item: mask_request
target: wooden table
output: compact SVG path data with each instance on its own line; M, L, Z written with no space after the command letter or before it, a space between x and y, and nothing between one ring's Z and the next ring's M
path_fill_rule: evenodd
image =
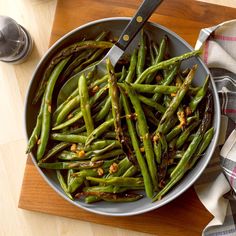
M0 62L0 77L1 111L4 111L0 117L1 132L0 141L0 170L1 174L0 185L1 189L0 202L0 234L7 235L72 235L76 234L83 235L147 235L141 233L69 219L16 209L20 192L25 165L24 152L25 147L24 132L22 124L24 97L31 74L40 58L46 50L49 39L53 18L53 14L56 7L56 1L23 1L19 0L5 1L0 3L0 13L11 16L28 29L33 37L36 46L31 56L27 62L21 65L8 65ZM211 217L197 199L192 188L174 202L156 212L148 213L145 219L140 222L141 227L131 227L133 222L140 219L135 217L128 221L124 218L120 221L115 218L109 220L100 218L93 214L79 211L56 195L39 176L30 160L27 160L25 176L19 205L23 208L80 219L109 224L114 226L137 230L145 226L144 220L148 221L158 219L159 228L157 231L154 223L152 229L146 227L145 231L154 233L158 235L185 235L192 230L191 235L199 235L201 230ZM191 45L195 42L199 29L220 22L220 19L230 19L233 11L219 10L219 8L212 6L207 10L202 3L197 3L199 8L194 7L196 3L187 0L189 5L180 6L173 3L177 1L166 0L152 17L151 21L160 23L170 28L185 38ZM67 1L59 0L51 38L51 43L66 32L79 25L89 21L103 17L127 15L131 16L137 7L140 1L130 0L126 2L119 0L87 1L83 0L77 1L73 0ZM187 214L178 215L179 211L173 210L175 204L180 204ZM234 0L227 2L223 0L222 3L236 7ZM186 218L193 218L188 225L184 224ZM168 11L173 12L175 17L168 17ZM186 20L191 23L191 30L186 25ZM190 209L197 210L190 213ZM179 222L177 216L181 219Z

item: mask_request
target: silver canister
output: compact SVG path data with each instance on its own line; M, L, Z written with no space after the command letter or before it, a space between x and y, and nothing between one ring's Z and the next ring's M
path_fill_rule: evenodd
M7 16L0 16L0 61L1 61L14 64L19 64L25 61L32 51L33 43L32 39L30 35L25 28L20 25L14 20L11 18Z

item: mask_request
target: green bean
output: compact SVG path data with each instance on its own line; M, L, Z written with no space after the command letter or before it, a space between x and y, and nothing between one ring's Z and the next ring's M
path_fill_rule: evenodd
M73 134L64 134L58 133L55 133L51 134L50 138L53 140L61 141L65 142L76 143L85 143L87 139L87 137L85 136Z
M158 125L159 121L153 113L152 111L149 107L144 104L143 103L142 109L143 107L143 110L148 122L150 122L153 126L154 124L155 129Z
M159 182L159 186L162 187L163 183L165 180L167 172L167 170L169 159L168 147L167 142L165 136L161 133L159 133L158 136L159 136L159 140L161 144L161 162L159 166L158 177Z
M158 131L163 133L163 128L166 123L174 113L178 107L188 90L191 83L193 79L197 66L194 66L191 70L182 86L179 89L176 95L172 100L170 105L165 112L162 117L157 130Z
M86 50L80 53L68 66L62 75L62 79L61 82L63 82L66 78L70 77L75 67L76 68L78 66L87 58L88 54L92 54L90 53L96 49L91 49L93 50ZM91 52L88 52L89 51Z
M153 48L157 58L159 53L159 46L157 45L157 43L153 42ZM155 64L155 61L154 61L154 64ZM154 59L154 60L156 60Z
M199 146L196 153L193 157L193 158L190 162L189 169L190 169L194 166L196 162L199 158L201 155L206 149L210 143L213 137L214 133L214 129L213 127L211 128L205 133L201 142L199 145Z
M120 141L121 142L123 137L122 133L121 122L120 113L119 94L119 89L117 83L116 77L115 76L114 69L112 65L110 60L108 58L107 63L107 69L109 76L108 82L109 86L109 94L111 98L112 112L115 130L117 137L118 141Z
M82 196L95 196L98 198L96 199L92 199L94 200L103 199L101 200L112 202L130 202L135 201L143 197L143 195L132 193L123 193L129 188L125 187L120 187L118 188L110 185L108 186L98 186L83 188L83 192L77 193L75 197L78 198L79 198ZM141 189L141 187L133 187L130 189Z
M151 178L145 160L142 155L139 147L139 143L137 135L135 131L135 129L134 125L132 121L128 116L131 112L131 110L129 106L128 101L125 95L121 89L121 94L123 105L125 112L126 116L126 120L133 148L136 155L137 160L142 174L144 180L145 190L148 197L151 198L153 195L153 191L152 187Z
M94 193L89 193L93 196L99 197L101 199L105 201L112 202L131 202L136 201L142 198L144 196L140 194L130 193L112 193L98 192L100 193L92 192ZM76 196L77 197L79 198L80 196L79 192Z
M139 94L138 93L138 97L141 102L145 104L154 108L161 113L164 113L166 110L166 108L156 102L155 102L152 100L146 97Z
M161 85L166 85L164 86L171 84L171 83L176 75L178 71L179 67L179 63L175 65L173 69L163 81L161 81ZM162 95L161 93L156 93L154 94L152 99L157 102L159 101Z
M55 68L50 76L45 92L45 98L43 99L44 105L43 104L42 119L42 125L41 130L40 141L37 150L37 160L39 161L43 156L45 152L48 141L50 128L51 118L51 111L52 95L54 88L56 82L61 72L69 59L69 58L62 60Z
M39 161L41 162L45 162L59 152L63 150L69 146L71 145L71 143L65 142L61 142L55 146L47 152L45 156Z
M42 118L44 103L45 103L44 101L44 97L43 97L39 112L38 116L37 117L36 124L32 132L28 142L26 153L32 152L31 151L32 149L36 144L39 138L41 130L42 124Z
M168 142L169 142L179 134L180 134L183 128L184 127L180 124L179 124L173 128L166 136L167 143ZM190 117L187 117L186 124L187 125L191 124L192 122L200 120L199 119L198 114L195 115Z
M74 193L83 183L85 181L85 177L71 177L70 181L68 185L68 190L70 193ZM95 171L94 173L96 173Z
M104 161L98 161L94 162L88 161L70 161L68 162L63 162L45 163L38 163L38 166L42 168L49 169L63 170L68 169L74 169L81 170L85 169L96 168L102 166L103 162Z
M200 121L196 121L194 122L190 125L190 126L186 128L178 138L176 142L176 148L179 149L180 149L188 138L191 132L199 125Z
M168 142L169 142L179 134L181 133L182 129L182 128L179 124L173 128L166 136L167 143Z
M156 159L156 161L159 165L161 162L161 157L162 153L161 146L161 142L159 141L155 141L154 144L154 151Z
M127 72L125 66L123 66L122 69L121 76L119 80L117 81L122 82L125 80L125 79L127 75Z
M190 107L192 112L194 112L196 110L197 106L204 97L206 94L209 84L210 79L209 81L210 76L208 75L202 87L201 88L194 97L193 100L192 98L189 104L189 108Z
M111 165L115 163L118 163L119 159L120 158L116 157L110 160L105 160L102 166L103 170L104 170L105 174L108 173L109 170Z
M146 56L147 50L146 40L146 36L143 30L141 32L141 37L140 46L138 51L137 62L136 73L138 77L141 73L142 73L144 69ZM130 82L132 81L128 81L127 80L125 81Z
M110 110L105 119L105 121L110 120L112 117L113 119L112 112L111 110Z
M72 161L83 160L90 159L92 154L92 152L91 151L83 154L81 154L81 158L78 150L78 154L74 152L63 150L65 151L63 151L58 155L57 156L58 159L68 161Z
M160 45L157 56L155 60L154 64L157 64L161 62L162 61L163 61L165 54L167 43L167 36L164 36L160 44ZM156 70L155 72L149 75L146 80L146 83L149 84L152 82L157 72ZM140 75L141 74L137 75L140 76Z
M100 56L104 53L104 49L101 48L101 49L96 50L91 56L89 59L82 63L77 67L73 70L73 74L76 74L81 71L87 66L88 66L92 63L96 61L98 58L99 60L99 56L101 58Z
M139 100L134 90L129 84L125 84L125 87L135 111L137 115L138 113L137 120L139 127L139 129L143 143L145 151L146 160L147 160L148 167L154 188L155 189L157 189L157 170L155 162L153 149L151 140L145 116Z
M105 84L107 84L108 79L108 75L107 74L105 75L99 79L96 80L92 82L89 86L89 90L92 90L93 88L98 86L98 87L102 86L101 87Z
M162 149L164 152L167 152L168 147L165 135L164 135L161 133L159 133L160 140Z
M116 149L101 155L97 155L92 158L91 161L94 162L101 160L103 160L107 159L121 155L125 154L124 153L122 149Z
M174 114L173 116L168 119L170 120L166 120L168 121L162 126L162 131L161 133L165 135L166 134L175 126L178 121L178 119ZM160 125L160 121L159 124L157 125Z
M89 85L89 89L91 89L97 86L103 87L105 84L106 86L108 81L109 75L107 74L105 75L101 78L94 81ZM121 77L122 73L123 72L119 72L115 73L115 74L117 78Z
M86 169L72 174L71 178L68 184L68 190L70 193L74 193L76 190L77 189L82 185L86 178L86 176L90 176L97 177L99 174L97 169Z
M124 152L127 156L131 162L135 164L136 160L134 156L130 146L128 142L127 143L127 138L124 134L121 123L121 112L119 94L120 94L119 89L115 75L113 66L112 65L110 60L108 58L107 63L107 70L110 76L108 81L109 87L109 94L111 98L112 111L112 115L114 120L114 124L116 135L117 140L121 143L122 148Z
M101 185L97 186L87 187L83 188L83 193L109 193L113 193L122 192L127 190L127 187L122 187L118 189L115 189L115 187L111 185L103 186L99 186ZM116 191L117 190L119 191Z
M137 49L134 49L131 57L130 64L127 76L126 77L125 81L130 83L131 82L133 81L135 74L136 70L137 58Z
M161 41L159 48L158 54L156 58L155 63L156 64L161 63L159 62L163 61L165 55L167 44L168 39L166 35L165 35Z
M56 109L53 114L52 121L53 119L53 124L56 122L57 118L57 117L66 104L75 97L79 94L79 90L77 87L68 98L67 96L67 99L59 105Z
M145 79L146 79L148 75L156 71L167 67L180 61L185 60L191 57L199 55L202 52L199 50L195 50L197 51L192 51L170 59L159 63L156 65L154 65L149 67L145 70L143 72L138 78L135 82L137 84L143 83Z
M63 190L70 199L73 200L73 198L69 192L68 193L68 189L64 179L60 171L61 170L56 170L57 178Z
M83 117L82 112L79 107L79 112L72 116L73 117L64 122L52 128L52 130L59 130L67 127L73 124L77 121Z
M106 174L109 170L110 166L114 163L117 163L118 158L115 158L110 160L104 161L99 161L102 162L102 165L99 165L98 168L92 168L94 169L88 168L90 169L85 169L81 170L78 172L73 173L72 177L78 178L83 177L90 176L95 177L100 176ZM99 173L99 169L101 169L105 172L102 174L103 173Z
M105 116L109 113L111 106L111 97L108 97L106 101L105 102L104 106L102 108L98 113L95 118L94 121L97 122L101 120L105 117L107 117Z
M79 134L85 131L86 131L86 129L85 125L82 126L77 128L73 128L65 132L62 133L64 134Z
M175 86L156 85L142 84L138 84L132 83L134 84L130 84L135 91L139 93L149 93L153 94L158 93L167 94L176 93L178 90L179 89ZM118 83L118 85L124 89L125 89L125 87L124 83Z
M111 119L107 121L106 121L99 126L95 129L90 134L87 138L85 145L87 146L88 145L94 140L96 139L106 131L113 125L114 125L114 120L113 118Z
M150 64L153 65L155 64L155 58L153 46L153 42L150 42L149 40L149 48L150 60Z
M137 167L133 165L131 166L126 170L122 176L123 177L132 177L137 174L138 170L138 167Z
M91 69L88 73L86 77L89 84L92 81L94 76L95 76L97 68L95 67L97 66L93 66L93 68L91 63ZM78 62L83 64L84 63L83 61L87 59L89 53L85 51L86 54L87 55L82 57L82 54L81 56L81 60ZM63 81L69 77L70 76L67 76L64 74L60 77L59 84L63 82L65 82ZM69 71L71 77L72 76L74 75L75 77L79 76L76 74L75 76L75 73L73 70ZM58 106L62 100L58 100L58 102L57 100ZM69 65L71 65L70 63ZM96 52L96 49L95 50ZM81 55L82 53L83 54L82 52Z
M116 143L114 143L116 142L112 143L103 148L104 149L95 150L91 151L94 153L92 154L99 155L100 155L108 151L111 151L112 149L117 147ZM118 147L120 147L119 145Z
M111 144L115 145L112 147L121 147L120 142L115 140L98 140L100 141L95 141L95 142L89 145L84 148L85 151L98 150L102 149L106 147Z
M99 193L97 192L104 193L115 193L114 190L114 186L110 185L104 186L102 186L98 185L100 186L95 186L87 187L83 188L83 193ZM126 189L128 188L123 188Z
M99 101L92 105L94 106L91 107L91 111L93 119L94 119L94 118L97 114L102 108L105 104L107 99L107 96L106 96L100 101Z
M71 177L74 172L74 170L73 169L69 169L67 172L67 179L66 183L67 181L67 187L69 193L69 187L68 186L71 179Z
M123 186L144 187L142 186L144 186L143 179L144 178L132 177L117 177L101 178L97 178L88 176L86 179L92 181L106 185Z
M91 196L86 196L85 201L86 204L90 204L101 200L102 199L97 196L95 196L89 195Z
M83 117L85 124L87 132L87 135L90 135L94 129L94 126L91 114L91 110L89 101L89 97L87 85L86 78L83 73L79 79L79 94L81 99L80 100L80 106Z
M58 115L57 116L54 126L56 126L60 124L61 124L61 123L66 117L70 112L72 110L77 107L80 103L80 95L78 95L72 99L65 104Z
M160 192L158 192L156 196L152 199L152 202L154 202L161 199L163 195L171 189L184 175L186 171L181 172L177 173L177 175L173 178L171 178L171 179Z
M137 189L139 190L143 188L141 187L135 187L131 186L127 187L118 187L110 185L106 185L108 186L97 186L87 187L83 188L83 193L78 193L78 198L81 195L92 196L96 196L100 198L99 196L104 193L119 193L124 192L131 189L131 190L135 190Z
M107 177L111 177L122 176L132 165L132 164L127 157L125 158L124 158L119 162L117 166L117 170L116 171L116 167L114 171L111 170L109 174L108 173Z

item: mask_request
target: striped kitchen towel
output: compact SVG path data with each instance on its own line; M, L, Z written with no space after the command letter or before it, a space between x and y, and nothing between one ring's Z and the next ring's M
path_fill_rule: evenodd
M231 236L236 235L236 20L222 23L218 26L215 26L207 29L203 29L199 35L199 38L196 45L203 42L203 59L208 66L214 79L219 95L221 106L221 125L220 136L218 141L218 145L210 162L201 176L195 184L195 188L199 198L204 205L214 218L206 227L203 231L202 235L207 236L220 236L224 235Z

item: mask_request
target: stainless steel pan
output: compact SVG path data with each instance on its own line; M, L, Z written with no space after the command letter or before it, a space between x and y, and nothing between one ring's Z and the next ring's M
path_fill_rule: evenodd
M180 195L192 185L201 174L207 165L214 151L218 138L220 123L220 109L218 95L212 78L210 85L213 92L214 102L214 114L213 125L215 129L215 134L210 145L207 149L204 156L200 159L196 165L182 180L179 184L175 187L161 200L153 203L146 197L138 201L130 203L118 203L100 202L89 205L79 200L72 201L65 195L58 182L55 173L51 171L38 168L35 158L35 153L32 153L32 159L36 167L47 183L59 194L68 201L77 206L89 211L100 214L114 216L126 216L139 214L156 209L168 203ZM25 103L25 128L27 137L28 139L35 123L39 107L31 105L32 99L43 73L47 65L52 58L58 51L67 46L85 37L90 38L94 37L103 30L109 30L114 36L118 37L131 18L120 17L118 18L108 18L95 21L84 25L75 29L64 36L51 47L40 61L33 75L28 91ZM169 37L170 41L169 49L171 56L175 56L193 50L192 47L177 35L168 29L160 25L152 23L146 23L145 28L153 39L159 43L161 39L165 34ZM181 63L184 68L198 63L198 69L194 80L194 84L201 85L206 77L206 75L210 73L208 69L201 60L200 58L192 58ZM139 35L138 34L127 50L127 54L133 48L137 46L138 39Z

